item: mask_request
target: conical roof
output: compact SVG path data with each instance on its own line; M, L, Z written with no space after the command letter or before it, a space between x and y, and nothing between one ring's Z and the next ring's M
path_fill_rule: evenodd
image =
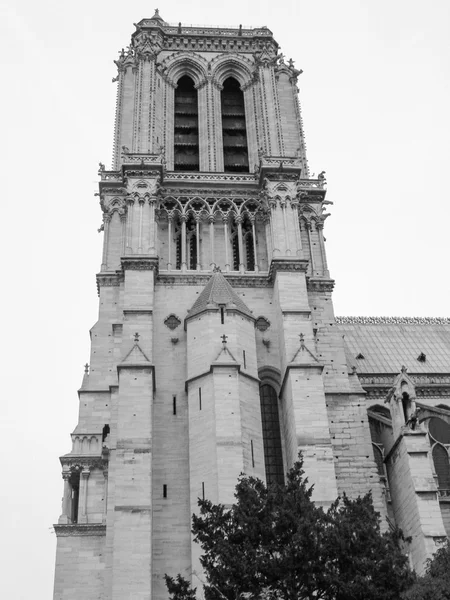
M250 310L228 282L220 271L216 271L212 276L188 313L187 318L190 318L210 308L219 308L220 305L224 305L228 308L233 308L245 315L254 318Z
M160 15L159 13L159 9L155 9L155 13L154 14L151 18L150 20L157 21L161 24L168 25Z

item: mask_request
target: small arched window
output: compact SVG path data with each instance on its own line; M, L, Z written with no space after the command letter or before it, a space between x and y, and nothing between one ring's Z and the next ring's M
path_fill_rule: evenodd
M249 168L245 113L244 96L239 84L236 79L231 77L225 80L221 94L222 132L223 136L224 168L224 172L248 172Z
M267 484L275 483L284 484L284 473L282 451L280 427L277 395L273 387L267 384L260 386L260 398L265 466Z
M174 137L174 171L199 171L199 151L198 128L198 100L197 91L191 78L187 76L184 76L179 79L175 93Z

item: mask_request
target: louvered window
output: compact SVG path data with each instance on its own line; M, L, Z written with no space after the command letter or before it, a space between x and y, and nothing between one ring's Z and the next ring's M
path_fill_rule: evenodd
M191 78L187 76L183 76L178 82L175 92L174 145L174 169L177 171L199 171L199 166L198 115L198 104L197 91Z
M265 384L260 387L260 397L262 424L265 465L267 484L276 483L284 484L284 474L282 452L281 438L277 396L275 390L269 385Z
M222 124L224 159L224 172L249 172L248 154L244 100L244 96L239 84L234 78L229 78L224 82L221 94Z

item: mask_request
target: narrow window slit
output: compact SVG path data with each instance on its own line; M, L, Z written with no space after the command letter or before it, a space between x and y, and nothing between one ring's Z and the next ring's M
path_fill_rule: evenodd
M252 465L253 469L255 467L254 452L253 440L251 440L251 453L252 461Z
M205 485L203 481L202 483L202 498L204 501L205 497Z
M173 415L176 415L177 413L177 402L175 394L173 397Z
M163 497L166 498L167 498L167 484L163 484Z
M201 389L200 387L198 391L199 403L199 410L202 410L202 398Z

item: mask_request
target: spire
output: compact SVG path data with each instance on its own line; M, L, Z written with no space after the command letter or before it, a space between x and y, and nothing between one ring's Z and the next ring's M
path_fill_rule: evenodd
M254 318L250 310L227 281L221 272L217 269L213 274L203 290L188 313L187 318L190 318L199 314L208 309L218 309L222 306L228 308L232 308L249 317Z

